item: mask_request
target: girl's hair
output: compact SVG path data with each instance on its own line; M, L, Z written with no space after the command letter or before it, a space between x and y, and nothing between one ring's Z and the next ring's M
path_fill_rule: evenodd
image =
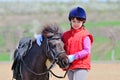
M70 21L74 19L75 18L78 20L83 21L84 24L86 20L82 18L76 17L71 17Z

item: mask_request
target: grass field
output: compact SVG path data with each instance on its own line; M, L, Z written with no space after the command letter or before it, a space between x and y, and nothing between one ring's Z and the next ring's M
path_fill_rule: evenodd
M112 36L109 34L105 34L107 33L103 30L109 29L107 30L112 29L114 32L112 33L116 35L117 34L119 36L119 31L120 21L100 21L102 22L97 22L93 24L94 23L89 22L85 24L86 28L88 28L90 30L94 37L94 43L92 49L92 60L111 60L112 54L112 50L114 47L114 53L115 51L114 58L116 60L120 60L120 53L119 55L120 49L119 49L120 47L120 39L118 39L114 40L114 38L112 39L115 44L113 45L110 38ZM12 45L16 43L14 43L15 41L15 40L13 36L14 36L14 32L17 28L15 27L9 27L10 32L9 32L10 34L8 36L10 35L12 37L9 37L9 43L8 40L6 44L6 37L5 39L4 34L0 34L0 52L1 50L0 55L0 61L8 61L12 58L10 58L9 49L11 49L13 48L8 46L14 46ZM23 25L22 24L21 29L23 29L27 32L24 33L24 36L30 36L33 34L31 33L30 32L28 26L29 25ZM62 25L61 23L62 29L66 30L69 29L69 23L63 23ZM4 27L0 27L0 31L4 30L2 31L4 31L8 30L7 26L6 28ZM7 53L7 48L9 48L8 51ZM109 27L109 26L113 26L114 27ZM116 31L118 30L118 32L115 32ZM116 36L115 36L115 37L120 38ZM11 32L12 30L13 32ZM101 32L102 31L104 32Z

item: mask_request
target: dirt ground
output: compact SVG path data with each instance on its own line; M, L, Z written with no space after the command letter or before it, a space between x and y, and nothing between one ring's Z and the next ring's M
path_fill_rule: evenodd
M92 68L89 72L89 74L87 80L120 80L120 63L92 63ZM0 63L0 80L12 80L12 76L11 65L13 64L9 63ZM60 69L59 69L57 65L53 70L55 74L62 76L64 75L64 72ZM68 80L68 78L67 77L63 79L55 78L54 76L50 75L50 80Z

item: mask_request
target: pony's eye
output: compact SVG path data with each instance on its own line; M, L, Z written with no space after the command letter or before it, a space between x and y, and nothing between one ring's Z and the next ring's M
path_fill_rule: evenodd
M51 36L46 37L49 39L53 37Z
M51 47L54 48L57 46L54 44L50 44Z
M49 41L49 45L51 48L55 48L56 46L56 45L52 43L54 42Z

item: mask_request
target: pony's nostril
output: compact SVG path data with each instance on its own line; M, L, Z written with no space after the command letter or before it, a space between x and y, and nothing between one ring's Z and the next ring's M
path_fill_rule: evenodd
M58 63L59 59L58 61L58 58L55 58L56 63Z

